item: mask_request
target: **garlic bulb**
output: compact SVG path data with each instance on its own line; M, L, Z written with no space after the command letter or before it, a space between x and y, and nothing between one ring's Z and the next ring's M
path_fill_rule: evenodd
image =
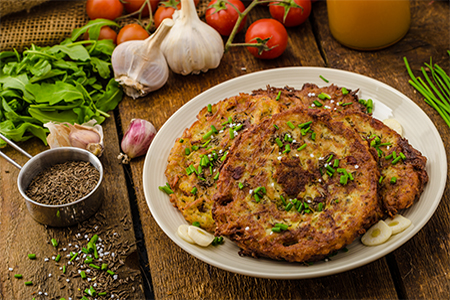
M100 157L104 150L103 133L101 125L95 124L97 120L92 120L82 124L71 124L66 122L62 123L49 122L44 124L43 126L49 129L50 133L47 137L47 141L50 147L50 148L67 147L75 147L87 150L93 153L95 155Z
M162 42L174 24L173 20L169 19L165 19L154 33L145 40L135 40L126 42L119 45L114 49L111 59L115 78L118 83L123 86L125 93L134 99L145 95L162 87L167 81L169 75L169 71L166 60L160 48Z
M166 58L170 68L174 73L185 75L192 74L198 74L202 71L205 72L210 69L218 67L224 52L223 40L218 32L210 26L199 19L193 0L181 0L181 10L175 11L173 17L174 21L174 25L172 29L163 41L161 48Z

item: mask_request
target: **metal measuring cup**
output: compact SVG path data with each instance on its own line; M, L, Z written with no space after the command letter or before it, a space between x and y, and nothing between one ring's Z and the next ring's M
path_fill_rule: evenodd
M103 168L101 162L95 155L88 151L83 149L72 147L63 147L46 150L33 157L14 143L0 133L0 138L30 159L26 164L22 166L0 151L0 155L20 170L17 181L17 185L20 193L25 200L29 212L35 221L50 226L59 227L70 226L76 224L85 220L94 214L100 206L103 198L102 193L101 184L103 180ZM49 205L40 203L33 200L28 197L25 192L34 177L47 168L59 163L63 163L67 161L89 161L99 172L99 181L93 190L85 196L71 203L58 205Z

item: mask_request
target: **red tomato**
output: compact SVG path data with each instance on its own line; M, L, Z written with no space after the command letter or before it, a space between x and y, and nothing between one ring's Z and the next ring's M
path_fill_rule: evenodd
M138 11L142 6L145 2L147 0L123 0L124 6L125 9L127 13L132 13ZM150 0L150 4L153 15L157 9L160 0ZM149 16L149 12L148 5L147 3L146 5L142 12L141 17L145 17Z
M148 33L143 27L138 24L128 24L121 29L117 37L117 45L118 45L124 42L132 40L144 40L149 37Z
M213 0L208 4L208 8L205 15L206 21L209 25L218 31L221 35L226 36L230 35L237 21L239 16L235 9L227 3L221 0ZM245 8L244 4L239 0L228 0L228 2L234 5L239 11L243 12ZM242 30L245 26L246 18L244 18L241 23L238 29L238 32Z
M98 40L109 39L113 40L113 43L116 43L117 38L117 34L114 30L107 26L105 26L101 28ZM89 29L83 36L83 37L85 40L89 40Z
M279 22L273 19L260 19L251 24L247 30L245 37L245 43L261 43L261 47L247 47L248 51L255 57L263 59L272 59L281 55L287 47L288 41L288 36L285 27Z
M290 27L297 26L301 24L307 20L311 12L311 0L288 0L291 2L287 4L278 2L272 2L269 7L270 13L273 18L279 21L285 25L283 26ZM287 9L288 11L287 15L284 13ZM297 5L303 8L295 7Z
M94 19L101 18L106 19L113 20L121 16L123 12L123 7L122 3L118 0L88 0L86 4L86 11L90 19Z
M173 14L176 9L180 10L181 6L180 2L175 0L167 0L169 1L164 1L160 3L160 5L156 11L156 12L154 16L155 27L158 28L161 23L163 19L169 18L173 18L172 17Z

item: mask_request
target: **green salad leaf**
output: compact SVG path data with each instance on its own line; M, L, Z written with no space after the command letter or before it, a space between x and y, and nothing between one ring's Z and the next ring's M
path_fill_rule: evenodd
M94 118L100 125L110 115L106 112L114 109L122 99L123 93L122 89L114 79L111 64L111 56L115 46L111 40L97 40L101 27L106 26L119 26L111 20L97 19L88 22L84 27L74 30L71 37L66 39L58 45L43 47L33 45L22 53L15 51L8 51L0 52L0 133L16 142L25 141L34 136L38 137L47 145L46 138L49 130L42 125L50 121L75 123L82 124ZM89 30L90 40L77 41L78 38ZM0 139L0 148L7 144Z

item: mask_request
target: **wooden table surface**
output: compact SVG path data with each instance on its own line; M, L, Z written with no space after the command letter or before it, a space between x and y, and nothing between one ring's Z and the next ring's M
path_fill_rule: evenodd
M450 70L450 60L446 51L450 48L450 10L448 1L411 1L412 24L409 32L400 42L386 49L372 52L360 52L343 47L331 37L328 26L326 4L320 1L313 4L313 11L308 21L299 27L288 29L289 43L285 53L277 59L264 61L255 59L243 48L234 48L224 56L218 68L197 76L182 76L171 73L167 84L161 89L135 101L127 97L104 123L106 149L101 159L105 169L104 202L98 213L94 217L80 225L67 228L52 228L36 223L27 212L25 203L18 192L16 181L19 170L0 157L0 299L38 299L81 298L84 289L100 279L92 278L90 283L76 276L76 268L67 264L69 251L76 250L76 246L84 246L95 232L101 237L105 248L112 247L115 256L105 255L103 259L115 267L118 278L110 283L106 291L120 298L139 299L147 298L168 299L356 299L368 298L385 299L407 298L428 299L450 299L450 197L448 179L442 200L429 222L411 239L392 253L367 265L340 274L319 278L299 280L274 280L249 277L228 272L206 264L183 250L170 240L153 219L144 197L142 177L144 157L136 159L128 166L120 165L115 158L120 151L120 140L131 119L140 118L151 121L158 130L170 116L196 95L226 80L257 71L290 66L316 66L347 70L377 79L400 91L414 101L431 119L440 133L448 154L450 149L450 130L441 118L408 83L409 78L402 57L406 56L415 74L431 58L446 70ZM33 139L19 145L33 155L47 149L39 140ZM257 7L250 14L247 26L257 19L270 16L266 7ZM26 162L26 158L9 147L1 150L21 164ZM52 258L59 253L63 254L60 263L56 263ZM55 249L49 242L52 237L60 242ZM37 257L34 261L27 258L27 253L35 253ZM13 277L17 272L25 276L21 281ZM33 286L24 286L24 280L33 280ZM62 275L61 265L66 265L68 272ZM242 34L238 34L237 41L244 39Z

